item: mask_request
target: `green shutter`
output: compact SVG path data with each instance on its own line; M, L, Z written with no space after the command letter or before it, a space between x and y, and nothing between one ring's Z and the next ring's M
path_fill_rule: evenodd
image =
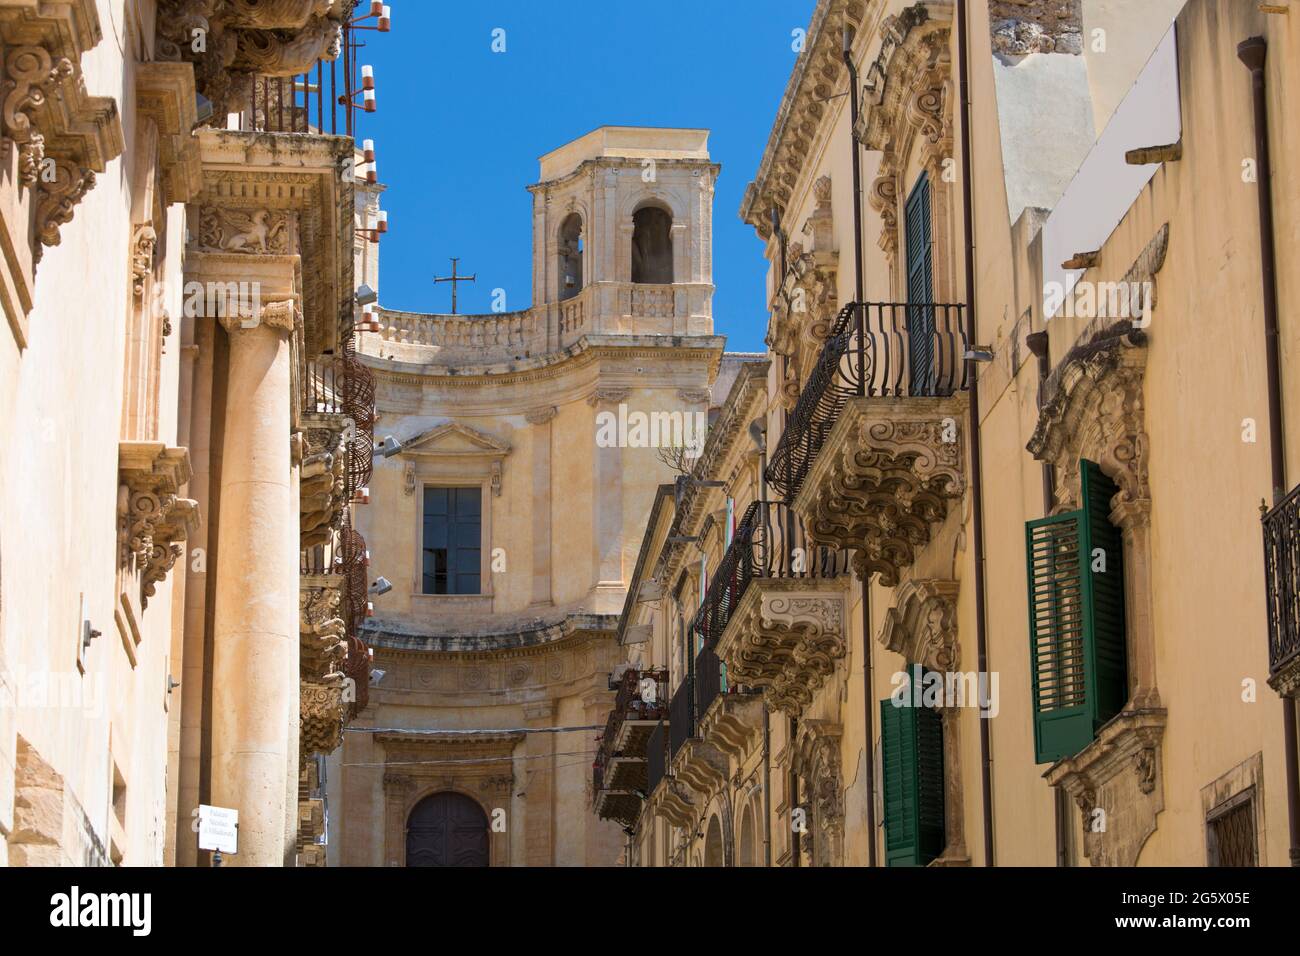
M1081 509L1027 523L1031 663L1036 763L1049 763L1076 754L1094 739L1098 729L1123 709L1127 693L1122 533L1109 520L1110 502L1119 489L1095 464L1081 460ZM1095 551L1104 561L1104 570L1093 571Z
M923 707L896 707L891 699L880 701L886 865L891 866L924 866L942 853L945 845L942 721L938 711Z

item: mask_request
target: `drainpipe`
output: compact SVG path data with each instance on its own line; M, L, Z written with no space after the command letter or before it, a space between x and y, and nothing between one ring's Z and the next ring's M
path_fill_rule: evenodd
M771 748L770 713L767 703L763 703L763 794L764 816L765 867L771 868L772 863L771 789L771 769L770 756Z
M1238 57L1251 72L1258 176L1258 191L1264 324L1266 351L1271 470L1274 505L1285 495L1287 486L1284 450L1284 430L1281 400L1275 230L1273 214L1271 156L1269 147L1268 104L1265 71L1267 43L1263 36L1255 36L1238 44ZM1283 696L1283 710L1290 862L1293 867L1300 867L1300 769L1297 750L1297 711L1295 697Z
M970 95L970 52L968 32L968 13L966 0L957 0L956 16L961 67L960 80L963 204L963 220L965 237L965 292L967 307L967 345L973 347L977 340L975 258L973 206ZM971 463L972 533L975 563L974 578L978 667L982 674L988 674L984 532L982 474L982 457L977 367L973 359L969 359L969 440ZM995 865L993 830L991 749L989 717L980 716L981 787L982 797L984 862L987 867Z
M858 93L859 77L852 53L853 31L846 23L842 36L842 54L849 73L850 113L850 140L852 152L852 200L854 224L855 301L858 313L858 339L860 387L865 393L864 340L864 324L863 303L865 296L862 207L861 202L861 152L857 134L859 111ZM867 572L862 581L862 618L864 686L864 750L866 769L866 818L869 868L877 866L874 782L874 716L873 712L870 589L871 574Z
M1056 866L1066 867L1070 866L1068 851L1069 806L1064 791L1059 787L1052 787L1055 819L1055 836ZM1046 395L1046 384L1051 370L1048 332L1044 330L1026 336L1026 343L1031 352L1036 356L1039 385L1037 397L1038 408L1042 410ZM1054 466L1045 460L1041 466L1044 515L1051 515L1055 505L1055 481Z

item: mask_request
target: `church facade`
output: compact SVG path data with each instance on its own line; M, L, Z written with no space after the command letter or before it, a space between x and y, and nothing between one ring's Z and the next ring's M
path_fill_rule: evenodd
M358 528L368 542L371 575L391 582L363 629L377 675L366 710L329 764L332 855L343 865L610 865L624 848L621 828L590 815L594 744L614 698L609 677L618 660L614 632L643 524L658 487L702 441L724 343L712 334L712 189L720 168L710 160L704 130L603 127L543 156L533 198L533 306L520 312L440 316L376 309L377 329L361 335L361 353L375 380L379 456Z

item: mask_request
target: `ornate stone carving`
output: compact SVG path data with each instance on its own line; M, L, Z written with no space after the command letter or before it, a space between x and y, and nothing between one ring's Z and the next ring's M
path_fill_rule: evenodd
M904 657L908 661L936 671L945 672L958 670L960 648L957 638L956 602L959 589L958 582L937 579L907 580L896 589L894 606L886 612L886 618L878 638L881 644Z
M1162 709L1140 710L1127 709L1103 727L1095 740L1076 756L1059 761L1045 774L1050 785L1062 787L1074 798L1081 811L1084 834L1084 852L1093 866L1135 867L1144 842L1156 829L1156 816L1164 809L1161 746L1167 713Z
M815 866L843 866L844 820L844 806L840 751L841 725L826 720L801 720L792 755L792 769L805 783L805 792L810 803L812 831L812 861Z
M303 429L303 453L300 486L301 515L300 522L301 547L305 549L329 542L341 519L346 502L346 437L350 421L340 416L316 413L303 413L301 422Z
M248 210L204 206L199 210L198 235L198 248L202 250L256 254L288 254L294 249L293 234L295 224L289 214L265 209Z
M144 297L148 279L154 269L155 251L157 240L156 232L150 223L143 223L135 226L132 244L132 258L133 292L136 299L140 300Z
M1125 321L1107 328L1073 349L1051 374L1035 431L1027 446L1035 459L1053 464L1057 471L1057 506L1067 510L1078 505L1080 492L1079 458L1094 460L1120 486L1121 494L1115 504L1149 500L1148 466L1149 440L1145 431L1143 387L1147 341L1145 333Z
M344 698L344 682L341 674L336 679L325 682L300 681L300 754L331 754L342 742L342 736L348 712L348 705Z
M554 406L543 406L543 407L532 409L525 413L525 418L530 424L537 425L547 424L555 418L557 414L557 408Z
M898 583L900 572L914 563L917 554L930 540L933 526L946 518L951 503L959 499L965 490L960 425L964 415L965 397L946 398L853 399L848 402L793 503L815 542L855 550L854 567L860 578L878 572L882 584L891 587Z
M160 0L157 18L157 55L159 60L192 62L198 91L213 102L216 117L240 110L245 105L254 75L291 76L305 72L318 60L335 60L341 49L341 25L350 15L356 0Z
M993 54L1015 58L1033 53L1078 55L1082 53L1082 0L991 0L989 7L990 37Z
M709 390L705 389L678 389L676 394L679 401L684 404L691 405L708 404L711 400L711 394Z
M191 474L187 450L169 447L159 442L122 442L119 446L118 542L120 567L139 574L142 607L146 608L157 587L184 552L181 543L198 527L198 503L179 496L180 488L188 482Z
M775 579L759 584L756 580L748 589L718 643L717 654L727 664L729 679L761 690L771 706L797 717L801 713L847 651L844 623L844 588L839 582L823 579Z
M323 683L332 682L342 671L347 654L346 626L341 611L343 581L340 576L326 575L304 579L300 589L300 672L302 679Z

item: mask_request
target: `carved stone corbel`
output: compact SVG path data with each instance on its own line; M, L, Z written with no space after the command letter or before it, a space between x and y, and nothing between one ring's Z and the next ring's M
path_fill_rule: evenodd
M189 481L191 474L187 449L171 448L160 442L121 442L119 446L118 557L121 569L139 574L142 606L146 608L159 583L183 554L181 543L196 529L199 519L197 502L179 496L180 488Z
M351 421L339 415L305 412L301 418L303 441L300 488L301 515L300 520L301 548L306 549L329 542L341 519L346 502L346 437Z

